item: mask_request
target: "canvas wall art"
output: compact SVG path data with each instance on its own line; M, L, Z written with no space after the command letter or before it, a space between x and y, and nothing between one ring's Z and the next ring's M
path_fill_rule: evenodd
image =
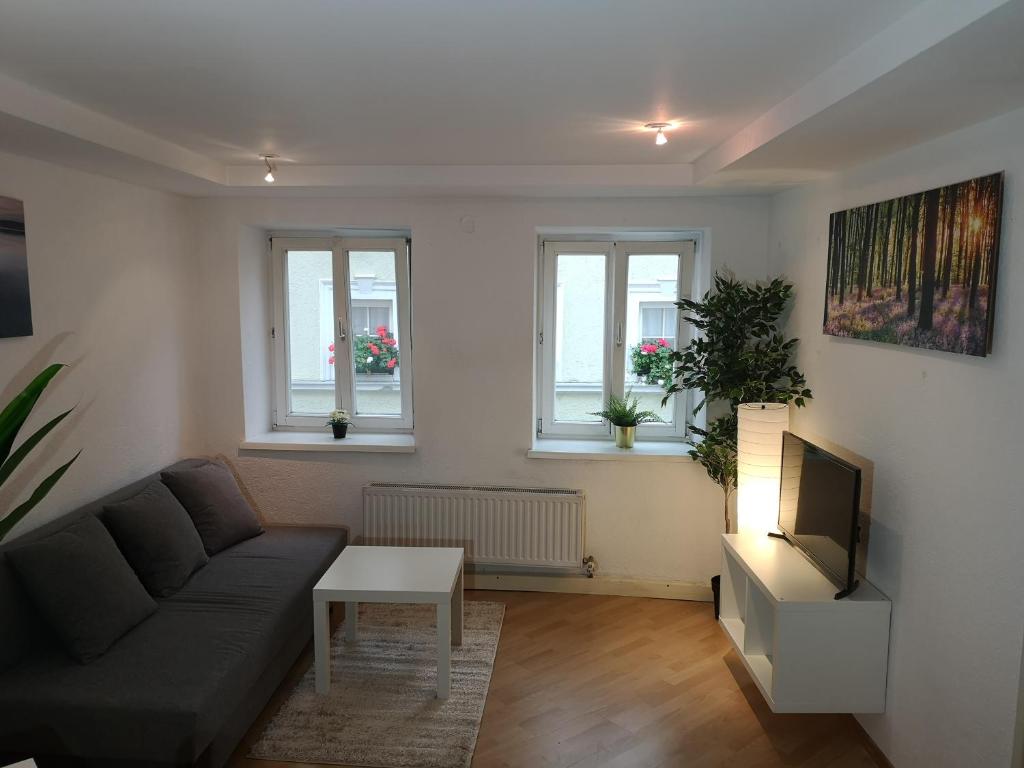
M32 327L24 211L22 201L0 196L0 337L32 336Z
M1003 186L1002 172L915 194L833 213L830 220L824 330L827 334L984 357L991 350Z

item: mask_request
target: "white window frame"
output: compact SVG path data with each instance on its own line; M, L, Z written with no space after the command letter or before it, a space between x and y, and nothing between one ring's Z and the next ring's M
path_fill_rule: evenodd
M693 296L696 260L701 256L702 233L698 231L677 233L678 239L653 241L597 240L541 240L538 276L538 343L536 387L537 420L536 433L538 439L610 439L612 427L606 422L577 422L555 421L554 414L556 375L555 356L561 319L557 317L557 259L559 255L586 254L604 255L606 260L602 402L612 393L623 397L626 387L626 314L628 310L628 270L630 257L634 255L678 253L680 257L676 285L677 299ZM638 437L647 440L684 440L691 422L692 396L688 391L675 395L672 424L649 424L638 427ZM692 337L692 329L683 323L681 315L677 318L676 349L685 346Z
M289 328L286 282L288 251L328 251L332 252L333 308L333 330L335 349L335 407L350 410L354 428L371 432L411 432L413 428L413 351L411 325L409 242L405 238L387 237L360 238L342 237L273 237L271 243L272 282L275 331L273 335L274 391L273 429L325 430L325 415L293 412L290 405ZM397 337L399 342L401 375L401 415L369 415L356 413L356 378L350 340L352 324L351 311L351 283L348 267L350 251L395 252L397 302L394 309L397 319Z
M557 314L558 298L561 288L557 283L557 256L562 255L603 255L605 259L605 304L604 353L601 400L606 401L608 394L608 385L611 362L607 342L612 328L612 318L607 309L613 303L613 242L545 242L542 251L541 283L539 289L542 298L547 290L547 302L541 301L542 312L539 356L543 373L538 379L542 382L540 386L538 435L548 433L548 425L557 425L557 436L562 437L600 437L609 433L603 422L580 422L556 421L554 417L554 398L556 374L555 354L562 328L561 318ZM545 338L550 343L544 344Z

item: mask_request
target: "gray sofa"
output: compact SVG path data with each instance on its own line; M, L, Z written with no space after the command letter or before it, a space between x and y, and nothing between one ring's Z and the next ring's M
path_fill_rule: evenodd
M222 766L312 636L311 587L346 544L348 532L344 528L270 527L262 534L214 555L175 595L158 600L159 610L126 634L99 659L84 665L68 656L34 610L4 554L5 548L55 532L84 515L104 516L103 505L132 497L160 475L155 474L90 504L0 548L0 760L35 756L40 765L155 766ZM185 460L174 468L197 466L201 461Z

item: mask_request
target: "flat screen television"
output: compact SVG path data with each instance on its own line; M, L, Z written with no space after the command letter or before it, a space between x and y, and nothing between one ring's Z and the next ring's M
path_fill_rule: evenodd
M802 551L840 590L836 598L844 597L856 589L856 551L859 535L859 512L861 473L858 467L789 432L783 432L778 526L787 540Z

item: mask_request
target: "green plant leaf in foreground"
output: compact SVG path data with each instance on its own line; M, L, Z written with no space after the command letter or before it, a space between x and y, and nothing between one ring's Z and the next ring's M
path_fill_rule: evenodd
M0 413L0 462L5 462L9 456L17 435L47 385L65 365L57 363L49 366L33 379L26 388L13 399Z
M39 429L22 443L0 466L0 487L36 445L65 418L72 412L73 408L71 408L56 417Z
M0 542L4 539L13 527L22 519L37 505L41 502L81 454L80 450L71 460L57 469L41 482L26 501L17 507L5 517L0 520Z

